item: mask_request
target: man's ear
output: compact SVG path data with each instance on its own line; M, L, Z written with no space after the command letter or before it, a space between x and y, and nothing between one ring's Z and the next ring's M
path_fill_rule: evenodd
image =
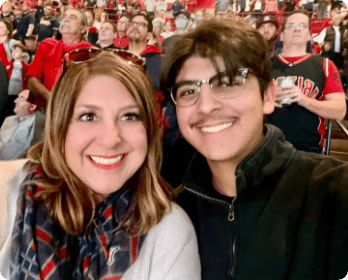
M30 105L29 109L31 112L35 112L35 111L37 107L37 105L31 103L31 107Z
M84 35L87 33L88 27L87 26L83 26L81 30L81 34Z
M149 31L147 34L146 40L148 41L151 37L151 33Z
M281 30L279 33L280 37L280 41L284 42L283 41L283 32Z
M271 114L274 110L275 106L275 86L273 81L272 81L264 93L263 108L263 113L267 115L267 114Z

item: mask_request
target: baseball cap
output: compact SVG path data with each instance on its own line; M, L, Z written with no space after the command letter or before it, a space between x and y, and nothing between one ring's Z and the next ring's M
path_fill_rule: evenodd
M277 28L278 26L278 21L274 15L265 15L263 18L256 22L256 29L259 29L262 24L267 23L271 23L275 25Z
M188 11L184 10L181 10L176 13L174 15L175 19L178 15L183 14L188 20L190 17L190 13Z

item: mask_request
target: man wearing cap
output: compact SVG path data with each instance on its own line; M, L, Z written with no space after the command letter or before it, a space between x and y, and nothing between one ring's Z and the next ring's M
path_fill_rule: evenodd
M28 36L32 34L35 26L35 18L31 13L30 8L31 10L31 2L29 1L25 1L22 5L22 14L18 23L16 26L15 34L14 34L13 38L17 40L23 40L25 36Z
M275 16L271 15L266 15L256 23L256 28L263 36L267 41L268 42L269 52L270 57L272 57L276 55L281 52L281 49L275 49L275 44L277 40L278 36L277 27L278 29L278 22Z
M268 121L281 129L287 140L291 143L299 150L311 152L321 153L326 130L325 119L336 119L341 120L345 116L346 110L345 96L339 74L337 69L333 62L320 56L314 56L306 52L306 45L311 36L310 31L310 20L308 14L305 10L296 10L286 18L282 27L281 38L283 42L283 52L272 59L272 75L275 82L276 108L274 112L267 117Z
M37 48L38 45L36 36L34 35L29 35L31 36L26 36L24 39L24 44L27 49L27 50L29 57L28 63L32 63L33 59L34 59Z
M174 23L176 27L176 30L173 35L167 38L162 42L162 47L164 53L165 51L168 46L172 41L175 38L179 35L183 34L185 32L189 22L190 17L190 13L185 10L181 10L175 14L175 19Z

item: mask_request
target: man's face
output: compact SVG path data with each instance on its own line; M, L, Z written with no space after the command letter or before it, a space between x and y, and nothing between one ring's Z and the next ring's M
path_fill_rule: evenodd
M44 9L44 15L47 16L51 16L52 14L52 7L50 6L45 6Z
M276 33L276 26L274 24L270 23L265 23L261 25L258 30L263 36L266 40L270 40L270 39L274 38L274 37Z
M130 21L129 26L127 31L127 35L130 41L141 42L143 42L147 40L148 32L148 24L144 17L140 16L136 16Z
M88 26L92 26L93 25L93 21L94 21L92 13L90 11L86 11L84 12L87 19L87 22Z
M25 39L24 42L27 49L33 51L36 49L36 41L34 40L29 39Z
M14 110L15 114L19 117L25 117L30 115L33 114L35 107L36 106L26 101L29 95L29 90L25 90L21 92L15 100L14 102L15 104Z
M258 80L254 75L249 74L246 79L243 88L243 92L238 96L228 99L222 99L217 97L211 89L210 84L201 84L198 100L193 105L186 107L176 106L177 118L180 130L186 140L198 150L207 160L209 164L215 162L228 162L237 164L257 146L262 139L263 135L263 115L271 113L274 108L274 95L271 91L267 91L264 96L264 101L262 101ZM176 79L176 83L185 80L192 81L199 81L211 78L217 74L216 70L208 58L192 57L185 62ZM224 71L225 67L222 59L217 59L220 71Z
M306 46L307 42L311 39L307 16L303 14L294 14L289 17L288 18L285 24L285 28L283 32L281 34L281 39L283 42L284 46L287 45L295 45L303 47Z
M71 9L67 9L69 10L65 11L61 18L61 23L59 29L59 30L62 35L67 34L76 35L81 36L81 32L82 34L84 30L84 27L82 23L82 16L80 12L76 10Z
M29 11L29 6L24 3L22 5L22 11L25 13Z
M104 41L112 43L116 35L116 31L115 33L113 27L110 23L107 22L104 22L101 26L99 32L98 38L100 41Z
M187 27L188 23L188 21L187 17L183 14L182 13L178 15L177 16L175 19L175 24L177 29L179 30L183 30Z
M337 7L337 8L331 10L330 13L331 18L335 17L335 16L339 15L340 11L340 8Z
M127 29L129 20L125 17L122 17L117 23L117 30L120 32L125 32Z

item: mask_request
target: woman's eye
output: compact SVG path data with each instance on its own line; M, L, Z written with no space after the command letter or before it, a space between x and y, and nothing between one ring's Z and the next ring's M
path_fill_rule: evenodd
M125 114L122 118L123 120L130 121L135 121L139 120L139 114L135 113L129 113Z
M85 113L83 114L78 118L82 121L86 122L90 122L95 120L95 115L92 113Z

